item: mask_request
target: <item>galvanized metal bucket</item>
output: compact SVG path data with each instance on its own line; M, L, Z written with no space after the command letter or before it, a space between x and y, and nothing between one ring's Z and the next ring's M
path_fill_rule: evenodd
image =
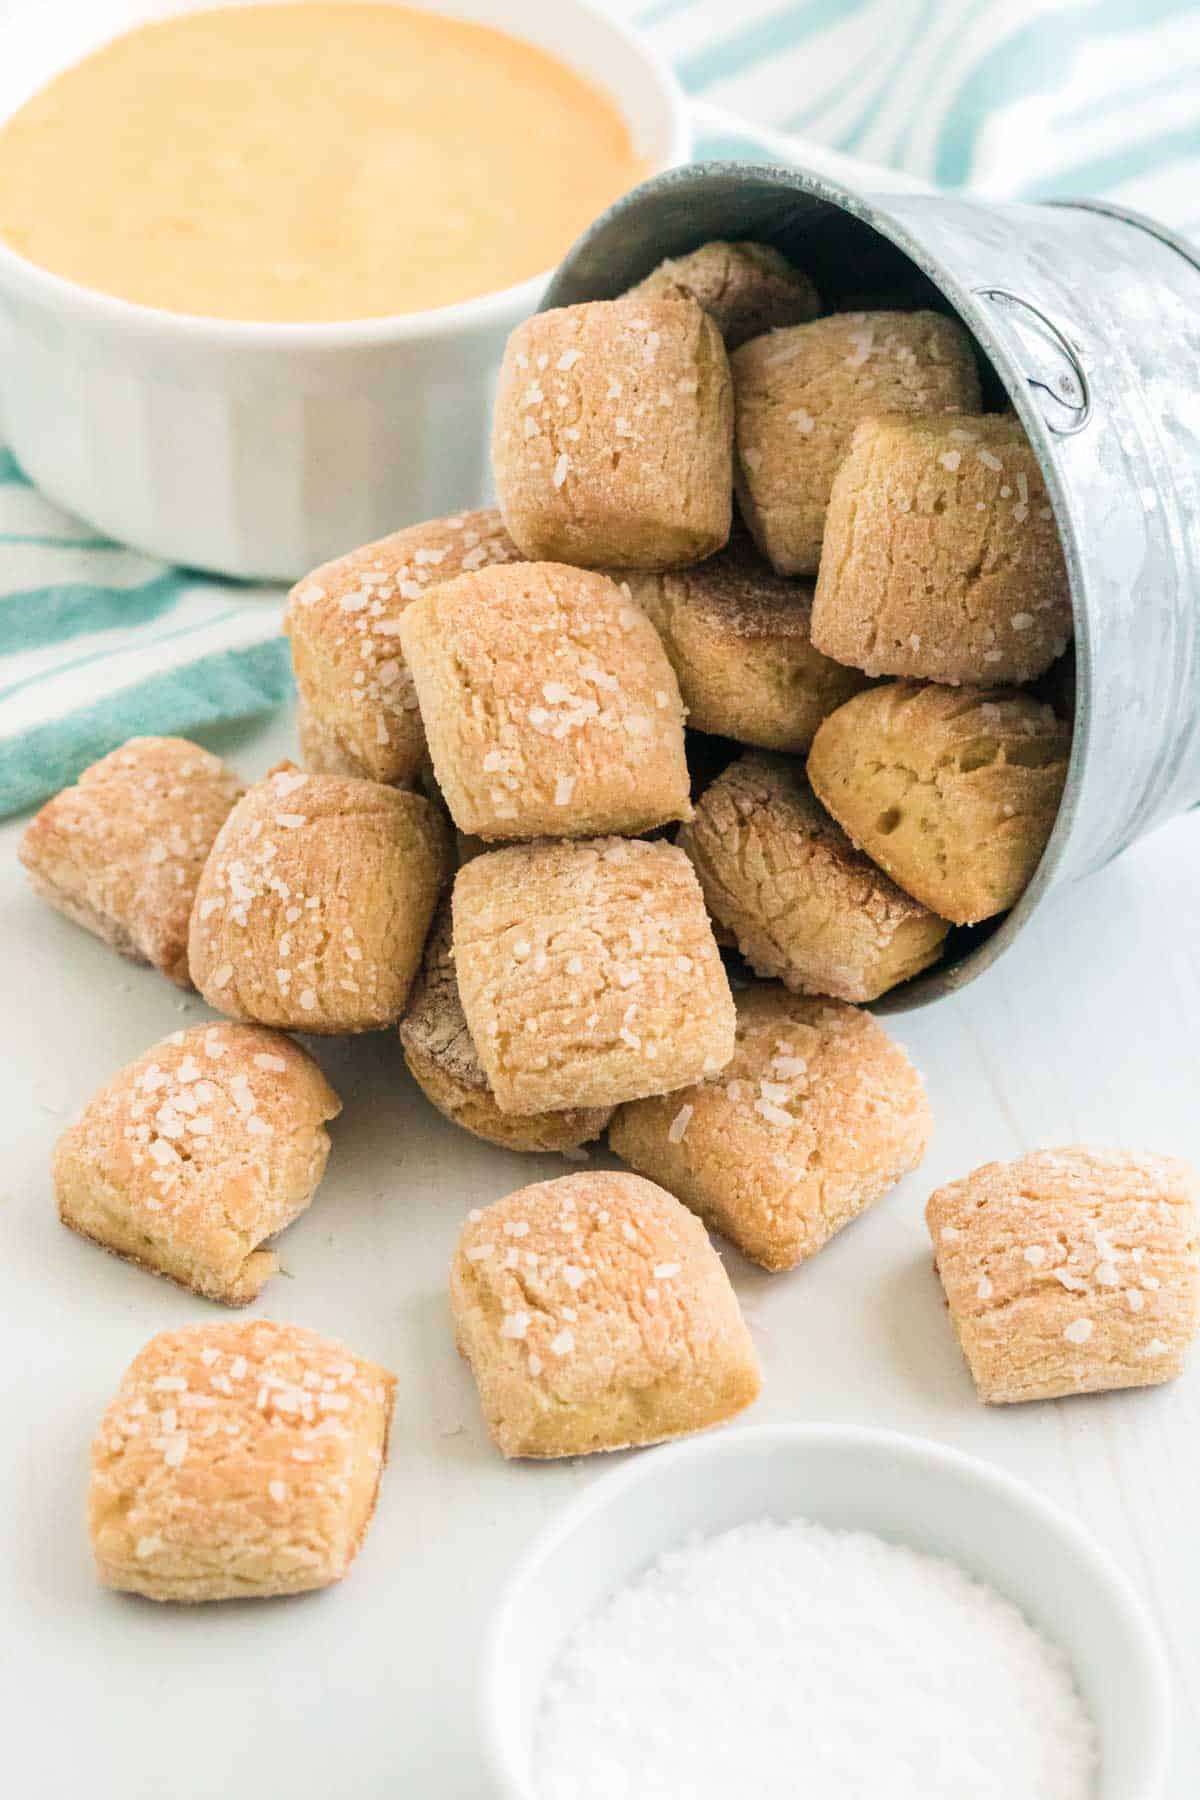
M545 307L615 296L661 261L714 238L751 238L773 243L812 273L829 307L912 304L954 311L970 330L993 374L989 405L1012 401L1038 454L1064 543L1076 623L1077 697L1072 757L1057 824L1036 874L1016 908L996 925L953 934L947 961L877 1002L876 1011L905 1011L959 989L987 969L1011 944L1051 888L1098 868L1156 825L1200 802L1200 250L1150 220L1097 203L1015 204L924 192L887 191L887 182L738 163L708 163L675 170L643 185L603 215L568 255L547 293Z

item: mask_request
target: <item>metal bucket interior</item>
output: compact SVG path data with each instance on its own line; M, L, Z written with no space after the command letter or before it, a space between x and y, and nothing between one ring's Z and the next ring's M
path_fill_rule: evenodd
M1122 842L1096 854L1079 853L1077 821L1085 769L1095 761L1093 645L1087 569L1077 513L1060 477L1057 441L1089 424L1088 386L1071 338L1048 316L1046 333L1022 311L1015 332L1009 323L1019 296L973 284L925 246L945 234L943 212L965 209L967 225L993 216L1036 215L1043 232L1053 209L956 201L941 195L866 194L797 169L714 162L676 170L645 184L601 217L566 257L547 293L544 308L615 297L668 256L683 254L716 237L769 242L811 274L830 312L878 307L927 308L957 316L972 335L979 353L984 410L1016 409L1040 461L1065 552L1075 619L1077 676L1072 757L1056 823L1038 868L1014 909L977 927L952 927L943 961L872 1003L875 1012L905 1012L957 991L987 970L1012 943L1051 887L1109 859ZM1143 221L1108 219L1115 230L1145 232L1157 255L1183 262L1178 243ZM1124 842L1154 821L1143 817Z

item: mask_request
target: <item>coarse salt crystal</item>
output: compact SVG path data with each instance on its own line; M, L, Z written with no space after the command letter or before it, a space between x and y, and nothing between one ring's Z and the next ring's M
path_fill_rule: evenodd
M686 1132L694 1112L694 1107L690 1104L685 1103L674 1116L668 1130L668 1141L673 1144L681 1142Z
M870 327L861 331L851 332L848 338L854 348L845 360L850 367L861 367L870 359L874 348L874 332Z
M1094 1324L1092 1320L1085 1318L1079 1318L1071 1321L1063 1330L1063 1336L1067 1341L1077 1345L1085 1344L1091 1337L1094 1331Z

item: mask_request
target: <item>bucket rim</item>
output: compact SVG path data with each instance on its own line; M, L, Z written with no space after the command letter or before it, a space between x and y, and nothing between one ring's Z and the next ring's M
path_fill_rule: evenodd
M1136 209L1089 197L1054 197L1035 203L1042 206L1071 210L1085 211L1115 219L1141 230L1176 251L1194 267L1200 270L1200 245L1184 233Z

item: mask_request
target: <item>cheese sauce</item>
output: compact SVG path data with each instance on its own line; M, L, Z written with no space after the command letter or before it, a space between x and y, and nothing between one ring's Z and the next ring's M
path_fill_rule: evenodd
M167 310L243 320L345 320L432 308L502 289L552 267L593 217L646 174L615 105L555 57L491 28L391 4L301 2L216 8L151 23L115 40L51 81L0 128L0 239L34 263L93 289Z

